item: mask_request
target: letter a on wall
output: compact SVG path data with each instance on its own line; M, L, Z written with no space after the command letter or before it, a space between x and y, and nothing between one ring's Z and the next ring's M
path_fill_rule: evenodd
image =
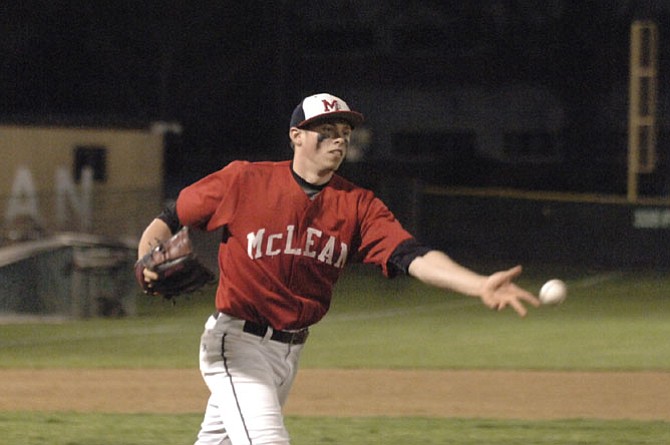
M29 169L25 167L19 167L16 172L13 183L11 193L5 215L5 225L9 225L20 216L22 220L32 220L39 223L41 220L38 209L38 198L32 175Z

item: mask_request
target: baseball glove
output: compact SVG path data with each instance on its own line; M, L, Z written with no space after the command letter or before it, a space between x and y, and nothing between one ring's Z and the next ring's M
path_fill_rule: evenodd
M172 237L156 246L135 264L135 276L138 283L145 293L151 295L159 295L169 299L175 296L193 292L214 280L215 276L199 259L194 251L187 227L184 227ZM158 278L149 282L145 281L143 272L145 268L156 273Z

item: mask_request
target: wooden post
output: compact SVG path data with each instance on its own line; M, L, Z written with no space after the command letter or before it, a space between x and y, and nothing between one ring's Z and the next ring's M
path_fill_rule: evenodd
M631 28L630 49L630 69L628 135L628 173L627 196L630 203L638 200L638 175L653 172L656 166L656 113L658 62L657 48L658 44L658 31L657 26L653 21L634 21Z

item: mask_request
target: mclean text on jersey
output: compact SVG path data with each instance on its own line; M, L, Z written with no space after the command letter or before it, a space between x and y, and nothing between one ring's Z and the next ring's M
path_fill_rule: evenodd
M262 228L255 232L247 233L247 252L249 257L254 260L267 256L275 256L280 254L291 255L300 255L313 258L326 264L339 268L344 268L349 250L346 243L340 242L332 235L324 237L322 230L307 226L303 244L299 243L294 225L288 225L285 232L266 234L266 229Z

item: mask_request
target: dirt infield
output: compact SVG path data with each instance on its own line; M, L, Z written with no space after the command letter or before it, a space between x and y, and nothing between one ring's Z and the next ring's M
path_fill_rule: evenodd
M556 419L575 418L661 420L670 421L670 373L642 372L620 373L578 372L451 371L341 370L303 369L299 374L285 411L287 415L364 416L409 416L520 419ZM84 370L47 369L43 370L0 370L0 410L150 413L202 412L208 393L196 370Z

